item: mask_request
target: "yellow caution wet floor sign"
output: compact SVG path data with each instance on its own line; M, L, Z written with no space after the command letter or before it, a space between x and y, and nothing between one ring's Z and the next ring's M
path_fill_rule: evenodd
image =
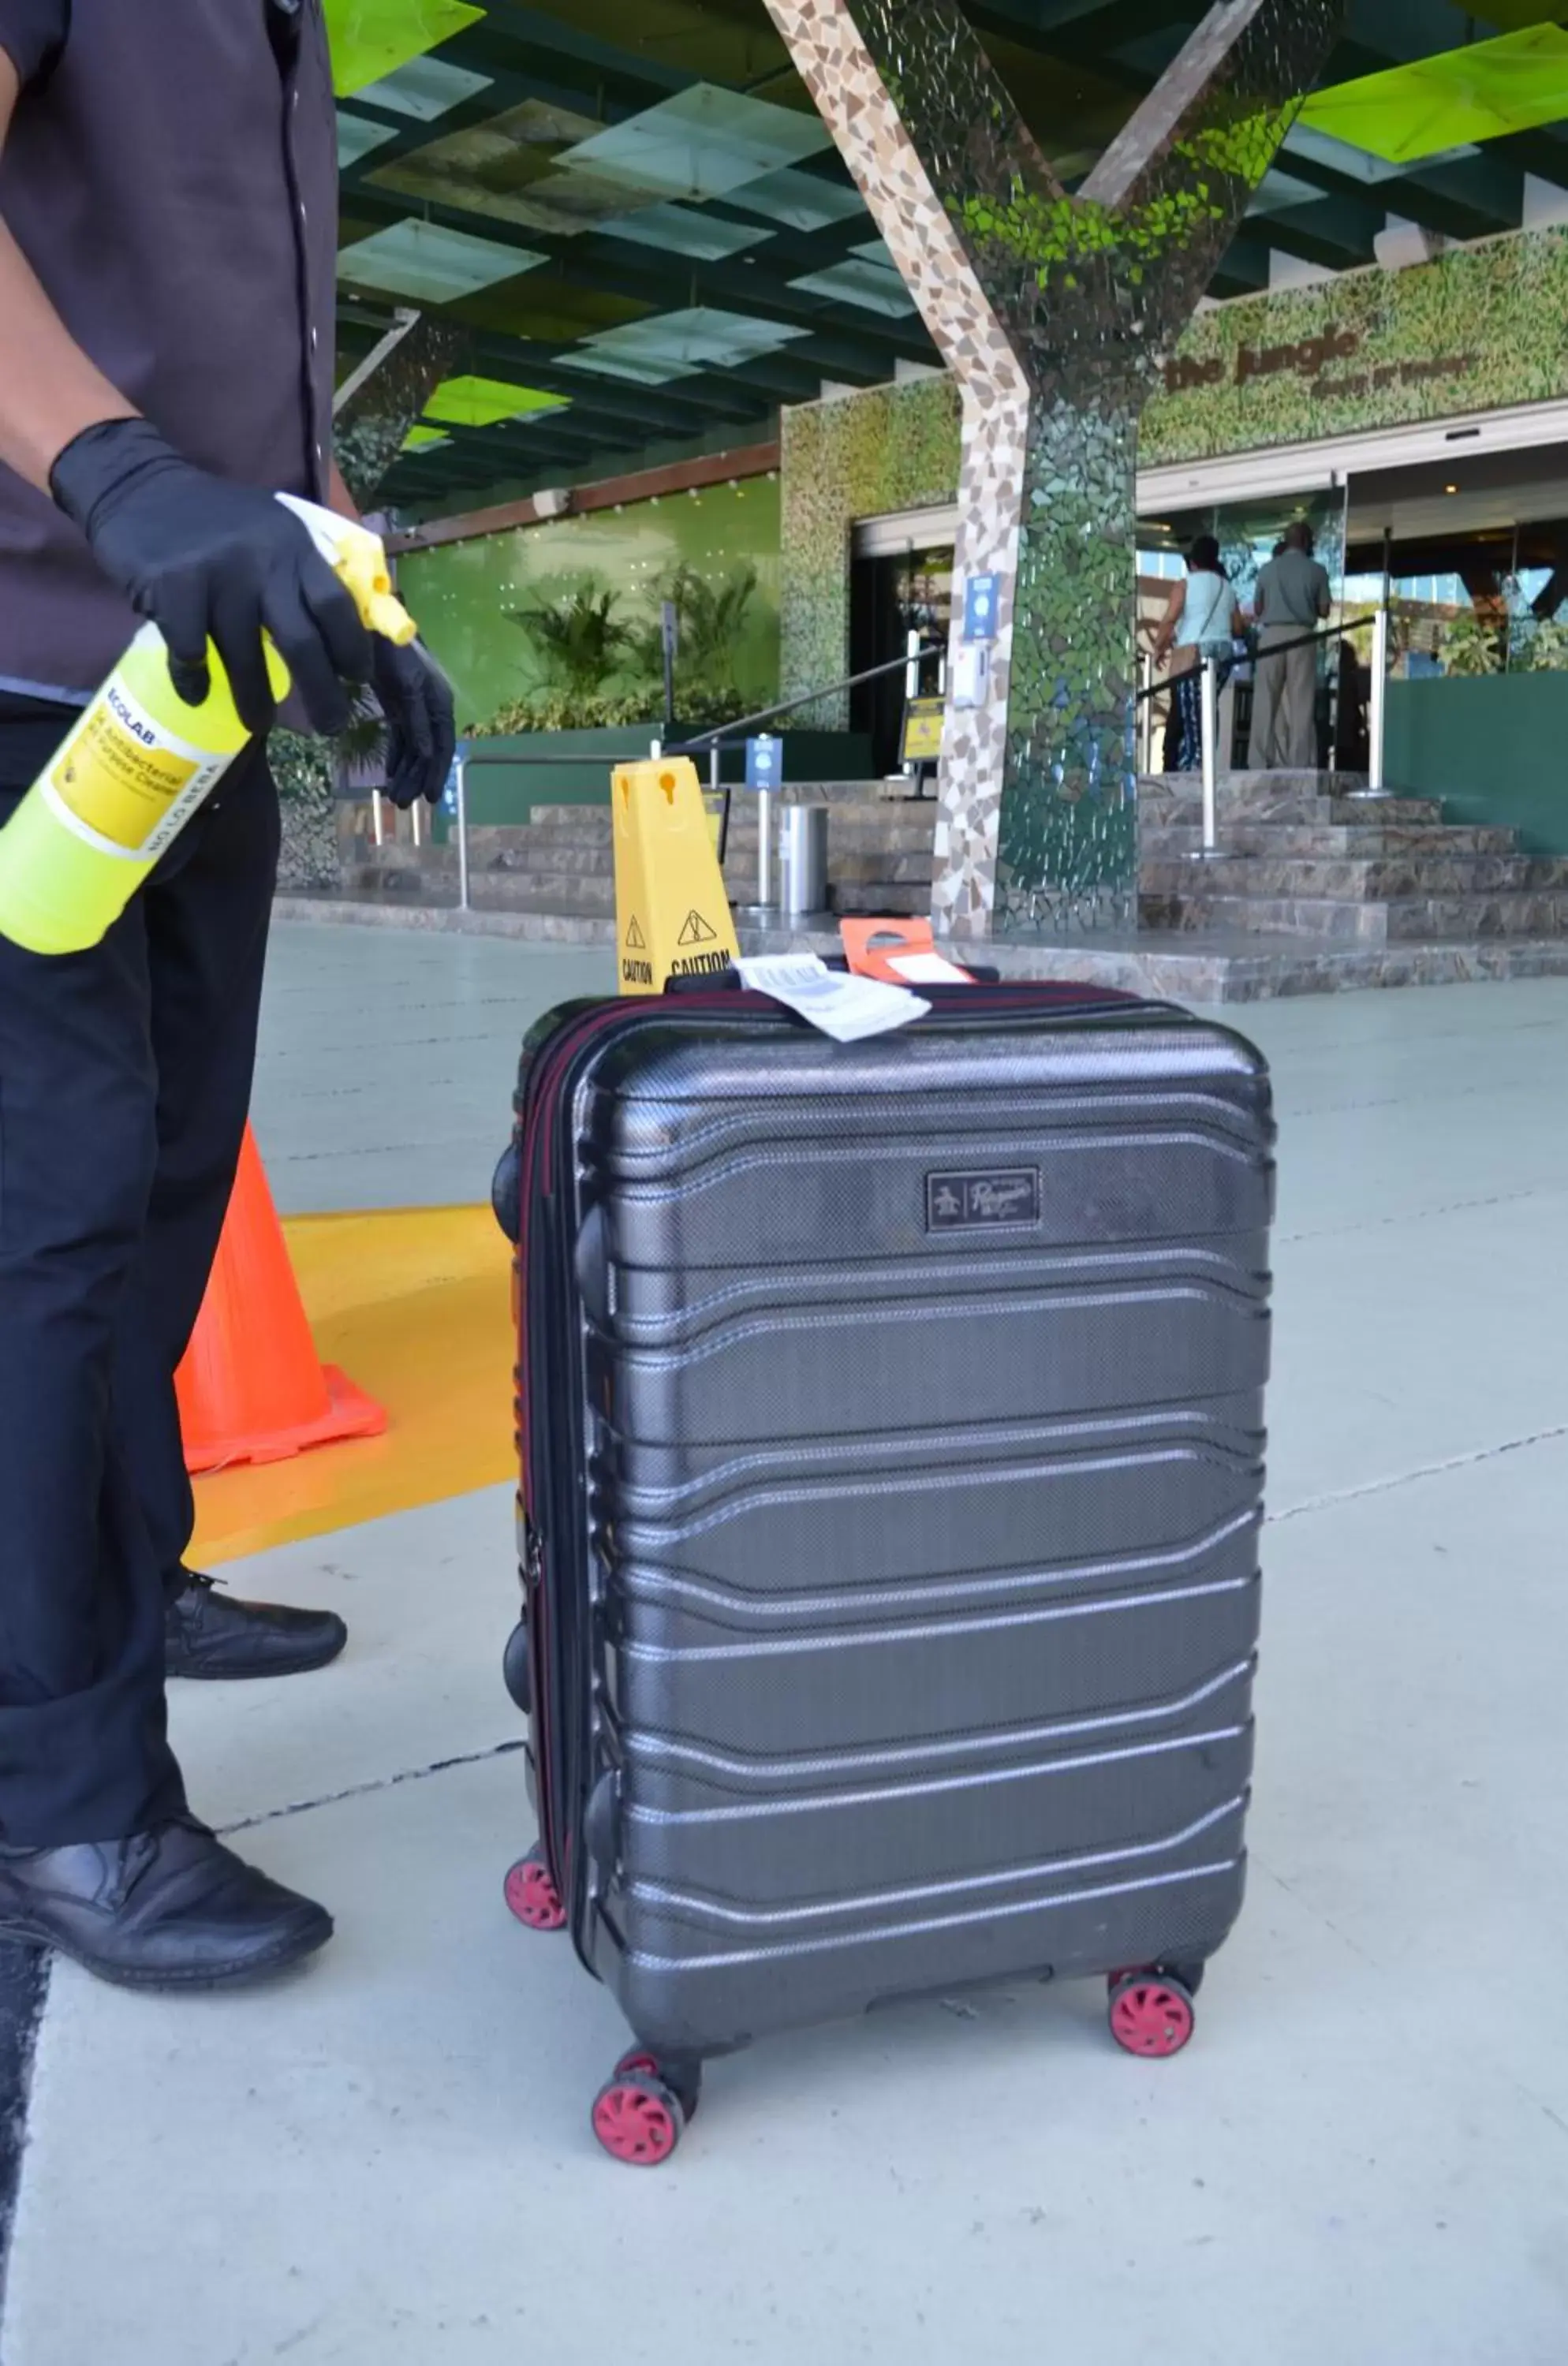
M667 759L616 767L612 786L620 992L627 994L661 994L670 977L722 974L739 960L738 941L695 769L688 759Z

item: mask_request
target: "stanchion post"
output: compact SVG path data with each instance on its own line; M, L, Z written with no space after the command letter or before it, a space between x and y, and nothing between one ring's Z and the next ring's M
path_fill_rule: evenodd
M373 835L374 843L379 849L384 843L384 820L380 791L373 789L371 794Z
M1153 703L1154 660L1151 651L1143 651L1139 655L1137 734L1138 768L1140 774L1146 776L1152 772L1153 749Z
M756 800L759 837L757 901L760 910L770 911L773 904L773 798L772 791L761 790L756 793Z
M1202 789L1202 851L1205 857L1213 857L1217 851L1217 813L1219 710L1217 666L1213 659L1202 659L1201 687Z
M1369 722L1369 788L1374 794L1386 791L1386 738L1387 695L1391 646L1391 612L1386 603L1379 608L1374 620Z
M467 782L467 758L458 758L456 770L457 818L459 890L459 909L466 912L470 909L470 884Z

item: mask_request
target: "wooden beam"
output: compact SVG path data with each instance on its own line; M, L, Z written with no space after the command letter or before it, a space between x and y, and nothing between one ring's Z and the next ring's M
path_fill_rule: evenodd
M766 475L779 468L780 445L775 440L570 488L566 515L581 515L636 501L705 489ZM388 549L397 554L445 546L546 522L536 495L424 524L389 539Z

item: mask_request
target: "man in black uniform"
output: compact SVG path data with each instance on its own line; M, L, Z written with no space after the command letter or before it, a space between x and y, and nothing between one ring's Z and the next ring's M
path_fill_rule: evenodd
M440 796L453 748L450 693L423 656L372 636L276 490L350 506L331 461L336 227L334 112L321 0L0 0L0 822L4 822L146 616L162 627L182 695L200 699L212 644L255 739L97 951L46 960L0 940L0 1933L55 1944L103 1976L140 1986L207 1986L281 1967L324 1944L330 1917L243 1863L190 1816L166 1733L164 1673L244 1677L321 1665L343 1647L340 1620L231 1601L184 1568L193 1524L172 1385L216 1254L248 1106L279 819L265 745L274 715L261 635L271 634L318 730L343 727L352 682L372 681L388 719L394 794Z

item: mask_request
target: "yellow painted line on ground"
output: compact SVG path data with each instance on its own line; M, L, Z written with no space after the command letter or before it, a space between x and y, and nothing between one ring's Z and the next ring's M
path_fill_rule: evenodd
M192 1560L203 1568L514 1478L512 1403L514 1341L510 1305L510 1252L489 1209L458 1208L299 1218L286 1222L286 1234L321 1360L340 1367L389 1410L389 1430L381 1438L320 1448L284 1463L220 1472L197 1482L197 1527Z

